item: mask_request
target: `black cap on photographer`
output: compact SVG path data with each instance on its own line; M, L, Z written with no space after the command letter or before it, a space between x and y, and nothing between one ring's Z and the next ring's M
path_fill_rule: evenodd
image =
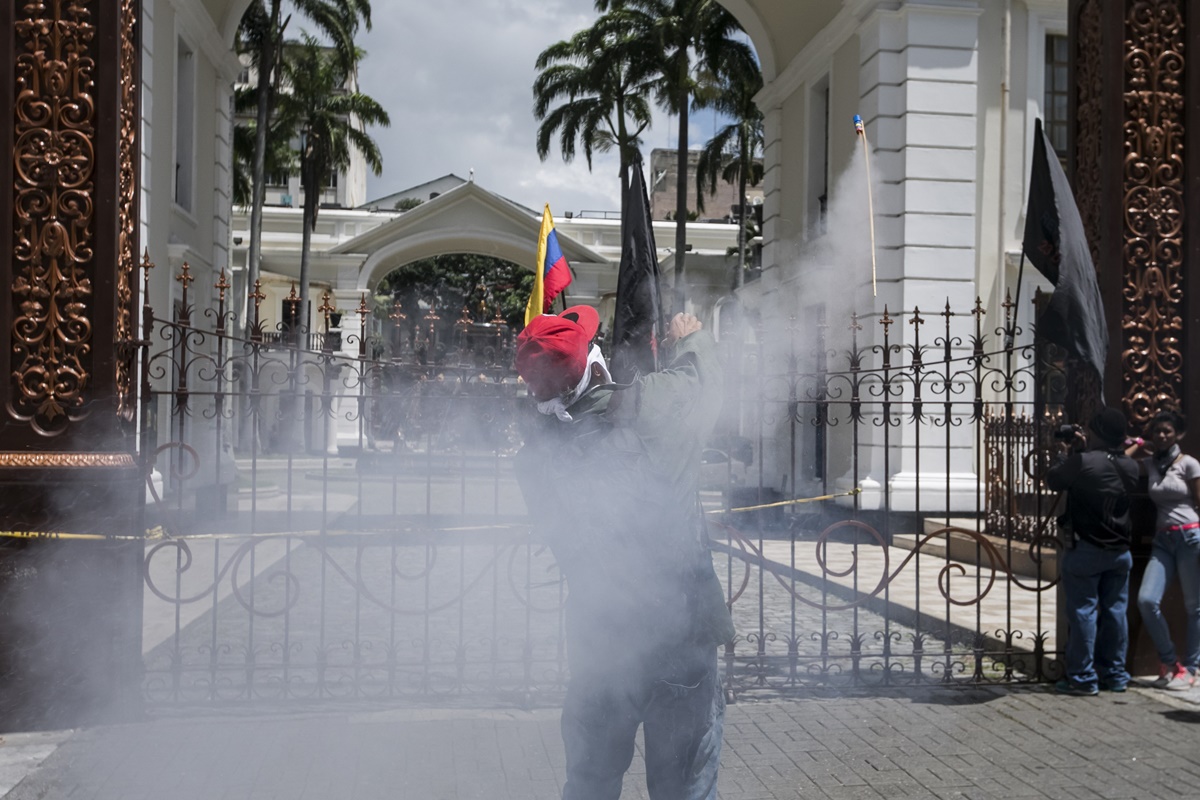
M1104 443L1111 447L1121 446L1125 441L1127 426L1126 416L1120 410L1110 407L1106 407L1100 411L1092 418L1089 427Z

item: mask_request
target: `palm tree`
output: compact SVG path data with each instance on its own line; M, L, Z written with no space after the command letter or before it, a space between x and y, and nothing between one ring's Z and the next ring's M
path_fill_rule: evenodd
M757 185L763 177L762 155L764 144L763 115L753 98L762 88L763 82L760 68L755 60L744 61L739 51L731 51L721 63L721 73L716 77L721 90L702 101L697 107L713 108L732 121L714 134L701 151L697 172L697 208L703 210L704 192L715 192L718 172L724 182L738 184L739 221L738 244L738 265L733 287L740 288L744 277L747 222L745 216L747 185Z
M742 50L746 57L753 57L749 44L738 36L744 33L735 18L716 0L596 0L595 6L598 11L615 13L623 17L622 23L637 33L631 34L647 45L645 52L655 52L656 98L662 107L679 117L677 153L676 232L675 248L676 280L683 274L686 242L688 152L688 115L691 98L698 83L698 69L704 68L713 73L719 72L719 64L731 51Z
M284 35L292 15L284 16L283 0L252 0L240 22L238 36L238 50L249 57L250 65L258 72L255 91L256 107L251 175L250 222L247 285L252 287L259 274L261 250L262 210L265 194L265 179L271 146L268 141L270 122L279 93ZM370 0L288 0L292 9L309 19L328 40L347 71L353 70L357 55L353 38L361 21L369 31L371 24Z
M349 166L352 149L357 150L377 176L382 172L382 158L377 144L363 129L369 125L387 126L391 123L388 114L376 100L352 88L354 72L347 69L341 59L305 32L301 42L287 47L282 66L283 80L288 90L278 96L277 117L281 124L289 125L299 139L299 161L303 194L303 231L299 281L301 314L307 319L309 283L309 266L312 231L318 215L321 194L332 171Z
M629 180L628 167L638 158L641 133L650 125L651 116L648 98L653 89L653 60L644 40L637 38L620 15L603 15L590 28L578 31L569 39L550 46L537 57L536 68L540 71L533 85L535 117L542 122L537 132L537 152L542 161L548 157L555 134L559 133L559 144L564 161L571 162L576 154L576 140L580 142L590 171L594 152L607 152L616 146L619 154L623 205ZM550 107L561 100L561 105Z
M253 171L256 138L255 121L234 125L232 153L233 157L232 198L234 203L241 206L251 206L254 188ZM290 133L276 122L268 126L264 175L278 175L287 174L295 170L294 155L288 140ZM236 114L246 113L257 106L254 88L244 87L235 91L234 106Z

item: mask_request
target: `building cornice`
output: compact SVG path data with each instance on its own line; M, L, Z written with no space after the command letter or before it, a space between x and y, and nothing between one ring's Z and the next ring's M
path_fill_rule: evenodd
M847 2L818 38L808 44L788 65L779 76L756 95L755 99L760 108L765 112L778 108L802 86L813 81L829 68L834 55L852 36L856 35L863 23L873 14L901 17L917 12L928 12L979 17L984 11L977 6L945 5L932 2L899 4L877 0L857 0L853 2ZM1044 6L1047 11L1061 9L1061 2L1034 3L1040 8Z
M188 36L201 50L213 65L222 81L232 84L241 72L241 64L230 46L223 38L214 20L202 11L203 6L199 3L182 0L170 0L178 18L180 29L187 31Z
M765 112L779 107L803 85L812 81L828 68L836 52L856 33L861 21L857 5L846 5L817 37L800 51L774 81L765 86L755 97L756 104Z

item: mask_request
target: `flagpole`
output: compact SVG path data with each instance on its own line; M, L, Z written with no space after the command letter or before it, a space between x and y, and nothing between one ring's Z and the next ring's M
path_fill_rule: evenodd
M1017 324L1017 317L1019 313L1020 303L1021 286L1023 281L1023 272L1025 261L1025 255L1024 248L1022 248L1014 305L1013 310L1013 315L1009 329L1006 336L1006 349L1011 348L1014 343Z
M865 127L861 116L856 114L853 119L857 134L862 140L866 169L868 209L871 252L872 285L873 297L877 296L877 279L875 235L874 224L873 201L872 183L870 175L869 148L865 133Z

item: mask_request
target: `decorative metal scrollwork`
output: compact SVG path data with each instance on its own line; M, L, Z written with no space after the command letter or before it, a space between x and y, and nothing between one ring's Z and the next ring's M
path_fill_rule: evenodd
M17 40L14 148L14 238L12 296L12 397L7 406L10 416L49 436L63 432L69 419L81 415L91 377L93 284L87 268L94 258L95 232L94 184L96 117L93 45L96 30L88 3L58 0L50 3L27 3L15 26Z
M1183 89L1185 39L1181 3L1171 0L1151 0L1126 4L1124 51L1124 144L1123 197L1124 218L1122 261L1124 268L1122 331L1124 339L1122 348L1123 398L1134 422L1143 423L1162 405L1178 405L1182 398L1184 265L1183 261L1185 98Z
M138 234L138 216L137 205L138 161L139 90L137 65L138 33L136 0L122 0L120 32L120 84L118 192L118 256L116 288L116 313L115 340L118 349L115 367L117 413L123 419L132 421L136 408L134 393L135 325L134 319L136 286L134 276L137 265L136 245Z
M1074 53L1077 133L1075 144L1074 173L1073 177L1082 220L1088 239L1094 264L1101 263L1099 249L1102 228L1101 203L1103 184L1101 177L1101 133L1103 129L1102 79L1100 65L1101 43L1101 13L1099 0L1084 0L1079 7L1076 19L1076 49Z

